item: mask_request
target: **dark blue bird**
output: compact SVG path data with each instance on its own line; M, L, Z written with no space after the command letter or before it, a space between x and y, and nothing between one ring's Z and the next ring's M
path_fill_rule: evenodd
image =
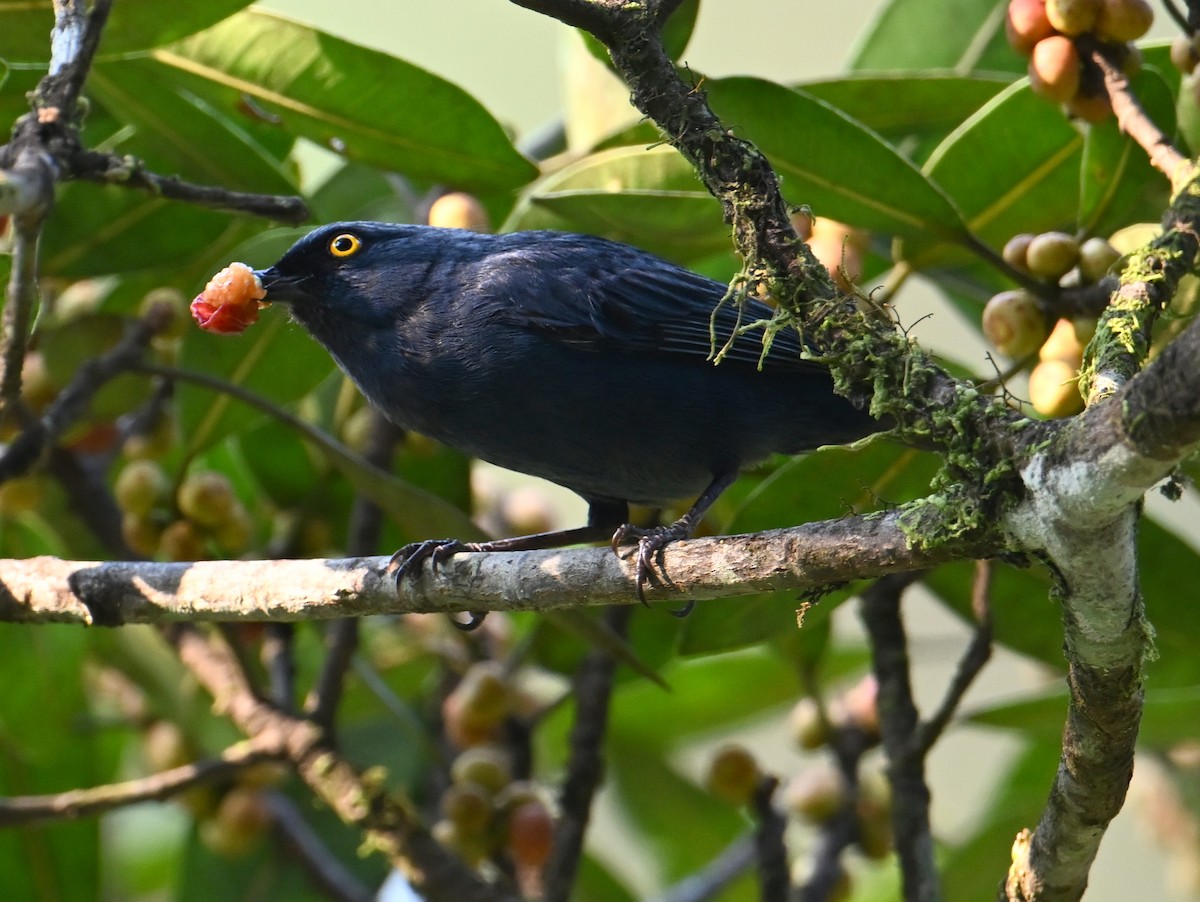
M779 333L760 370L761 328L735 338L721 365L711 363L710 321L719 349L741 324L770 318L772 310L759 302L720 306L727 287L630 246L591 236L542 231L493 235L412 225L341 221L306 235L260 276L268 301L289 304L292 316L320 342L369 400L394 422L497 465L551 480L580 494L590 505L586 528L480 543L435 540L400 550L398 579L431 556L435 563L458 551L516 550L611 539L613 547L637 540L637 586L640 595L661 547L691 535L703 514L744 468L779 452L791 454L855 440L880 429L880 424L834 393L830 373L818 363L801 359L801 339L791 330ZM669 526L643 530L627 524L629 502L659 506L688 496L699 498L684 516Z

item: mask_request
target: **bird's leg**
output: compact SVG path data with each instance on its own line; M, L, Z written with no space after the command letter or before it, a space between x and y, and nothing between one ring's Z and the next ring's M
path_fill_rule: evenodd
M465 542L454 539L434 539L408 544L394 553L388 565L398 586L405 577L416 578L425 560L430 560L434 574L440 565L458 552L494 552L534 550L605 541L609 538L614 523L619 523L628 517L628 506L623 502L598 501L589 499L588 525L581 527L479 542ZM453 621L456 627L468 631L479 627L487 612L470 612L471 619L465 622Z
M670 525L642 528L626 523L617 528L611 539L612 551L619 555L619 546L636 541L636 589L639 599L645 604L644 586L647 581L655 581L655 568L661 569L661 552L670 543L691 537L702 518L717 499L737 478L738 472L734 471L718 474L686 513ZM688 601L675 615L682 617L689 614L695 602Z

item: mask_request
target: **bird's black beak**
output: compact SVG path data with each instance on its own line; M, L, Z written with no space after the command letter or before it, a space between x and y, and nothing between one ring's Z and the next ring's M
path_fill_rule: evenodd
M291 276L280 272L274 267L270 267L264 270L255 270L254 272L266 294L264 301L270 303L280 303L284 304L301 303L310 298L304 287L304 283L308 278L301 276Z

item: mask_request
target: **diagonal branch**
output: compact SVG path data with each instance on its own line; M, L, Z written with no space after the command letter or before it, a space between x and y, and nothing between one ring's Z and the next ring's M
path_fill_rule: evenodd
M462 902L501 902L513 896L484 882L435 840L416 818L409 804L391 795L382 785L358 772L348 761L324 744L322 729L312 721L284 713L255 696L236 657L226 643L205 637L195 627L179 626L169 635L183 663L214 698L214 703L246 734L279 743L297 773L321 800L347 824L364 832L365 847L384 854L393 864L407 872L414 888L428 898L456 899Z

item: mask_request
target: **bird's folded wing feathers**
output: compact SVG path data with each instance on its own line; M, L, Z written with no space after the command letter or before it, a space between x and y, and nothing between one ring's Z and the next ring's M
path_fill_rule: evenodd
M606 266L512 267L507 275L538 283L535 291L505 292L509 297L519 297L521 302L497 308L497 315L512 325L548 334L572 346L656 355L686 355L706 359L722 349L738 329L771 319L774 310L757 300L726 298L727 286L653 258L641 257L635 261L605 260ZM723 356L732 365L762 366L766 370L822 370L820 363L802 359L802 340L793 328L777 331L768 354L764 357L761 325L735 337ZM502 286L492 280L494 289Z

